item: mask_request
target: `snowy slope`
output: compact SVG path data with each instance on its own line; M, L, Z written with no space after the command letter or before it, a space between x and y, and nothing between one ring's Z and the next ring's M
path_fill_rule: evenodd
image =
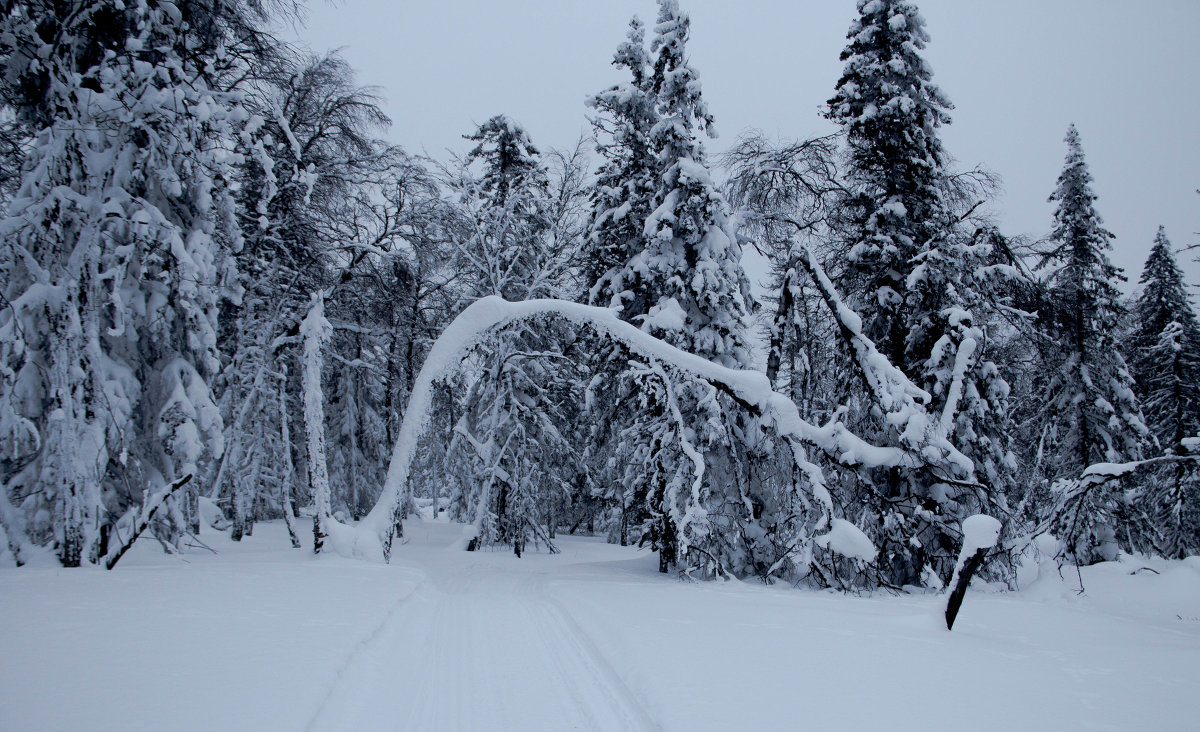
M411 522L390 566L290 551L281 525L265 524L239 546L210 531L204 537L220 554L195 550L184 559L162 556L151 542L139 547L112 573L39 567L0 571L0 730L243 730L876 729L1194 729L1200 703L1200 561L1112 563L1084 569L1085 595L1049 568L1022 593L971 592L952 634L943 629L941 595L848 597L746 583L687 583L657 574L654 555L588 538L562 538L560 555L462 552L460 525Z

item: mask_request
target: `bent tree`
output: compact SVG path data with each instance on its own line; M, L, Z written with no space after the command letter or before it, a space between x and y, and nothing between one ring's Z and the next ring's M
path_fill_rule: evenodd
M850 318L846 324L880 393L889 395L883 409L906 421L909 442L901 447L875 446L849 431L837 418L818 426L801 418L792 400L772 389L763 373L727 368L676 348L618 319L610 310L550 299L511 302L489 296L467 307L435 342L415 383L393 453L386 482L376 505L355 528L332 520L328 523L329 547L344 555L388 560L399 523L401 506L409 499L409 478L417 445L429 424L437 386L455 372L465 354L499 331L514 324L563 321L621 345L647 364L663 383L668 402L675 384L686 378L704 383L723 393L760 420L788 447L799 478L788 487L798 510L784 551L770 573L804 575L811 571L824 572L816 565L836 554L845 556L841 542L827 539L834 522L834 508L821 470L808 457L807 449L814 448L845 464L876 466L911 466L938 462L970 481L970 463L947 440L938 420L929 419L920 404L928 397L881 357ZM680 560L686 568L691 547L686 529L704 509L703 481L706 465L703 453L687 442L686 431L679 431L680 449L692 459L692 482L676 487L684 494L669 504L678 512L674 517L681 529ZM842 532L850 525L839 521Z

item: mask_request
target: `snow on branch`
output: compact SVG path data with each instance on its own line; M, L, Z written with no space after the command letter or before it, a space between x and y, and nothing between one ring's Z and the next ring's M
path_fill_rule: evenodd
M418 442L430 422L434 385L459 368L464 357L494 331L517 322L549 317L562 318L616 340L645 360L674 368L716 386L761 415L791 447L795 463L806 478L826 517L818 525L818 530L829 528L833 505L820 468L807 459L804 446L814 446L842 463L892 467L912 460L903 450L870 445L837 422L818 427L802 419L791 399L772 390L765 375L756 371L730 369L678 349L617 318L611 310L558 300L546 299L511 302L495 296L480 299L464 310L435 341L415 382L394 449L385 484L376 505L354 530L330 518L330 547L342 555L388 559L400 505L406 496L412 461Z
M1020 550L1027 546L1037 537L1051 532L1056 524L1063 523L1064 518L1079 510L1082 503L1093 490L1114 480L1125 478L1145 468L1172 463L1200 462L1200 454L1193 453L1185 455L1162 455L1146 459L1119 463L1097 463L1087 466L1077 478L1056 481L1051 487L1053 504L1043 520L1023 536L1015 537L1007 543L1006 548ZM1191 442L1196 438L1189 438L1185 443Z
M131 525L131 534L120 546L110 552L102 559L106 569L112 570L142 534L153 522L159 511L173 494L192 480L192 474L190 473L153 494L145 497L140 508L136 510L136 516L130 519Z
M810 248L802 245L801 266L809 273L836 322L841 336L848 344L859 371L876 403L884 413L886 421L897 430L901 444L916 459L929 466L942 468L950 474L941 477L950 480L958 478L970 481L974 476L974 463L950 442L948 432L953 422L952 404L947 404L947 411L937 420L932 419L926 407L931 396L916 385L881 353L862 331L862 320L856 312L843 302ZM956 378L961 382L959 370L964 369L974 346L973 342L970 349L963 349L956 364ZM961 383L956 383L954 387L961 391Z

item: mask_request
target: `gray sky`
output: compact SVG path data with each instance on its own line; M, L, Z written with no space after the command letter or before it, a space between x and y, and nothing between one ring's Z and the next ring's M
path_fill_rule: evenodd
M1200 85L1199 2L1189 0L917 0L933 39L925 53L938 83L955 104L953 124L943 130L944 144L962 168L982 164L1003 176L1003 191L992 210L1005 233L1041 236L1051 227L1052 206L1046 202L1063 164L1065 127L1072 121L1079 127L1099 197L1097 208L1116 238L1114 260L1135 284L1159 223L1178 247L1200 242ZM390 138L411 150L445 158L445 150L466 151L461 135L494 114L503 113L522 123L541 147L566 147L588 131L584 99L623 77L608 65L633 13L652 27L657 12L654 0L341 0L335 4L310 0L307 26L298 35L315 53L341 47L363 83L381 87L393 125ZM743 130L755 128L777 137L804 138L832 130L818 113L839 78L846 30L855 13L855 0L680 0L693 19L689 52L722 137L707 144L711 154L727 148ZM1191 282L1200 284L1200 266L1187 255L1180 260Z

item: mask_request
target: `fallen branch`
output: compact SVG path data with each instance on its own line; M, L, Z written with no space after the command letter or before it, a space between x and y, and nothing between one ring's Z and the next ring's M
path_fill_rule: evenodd
M192 474L189 473L179 480L150 497L144 502L140 512L140 517L137 521L130 537L115 551L108 554L104 561L106 569L112 570L125 553L130 549L146 528L150 526L159 510L165 503L168 498L185 485L192 479Z
M1048 533L1066 516L1077 510L1092 491L1114 480L1125 478L1145 468L1176 463L1200 463L1200 454L1168 455L1123 463L1096 463L1085 468L1078 478L1057 481L1052 487L1054 500L1049 512L1040 522L1023 535L1015 537L1004 544L1006 550L1021 552L1031 544L1036 537ZM1059 537L1068 540L1073 539L1073 527L1066 537Z

